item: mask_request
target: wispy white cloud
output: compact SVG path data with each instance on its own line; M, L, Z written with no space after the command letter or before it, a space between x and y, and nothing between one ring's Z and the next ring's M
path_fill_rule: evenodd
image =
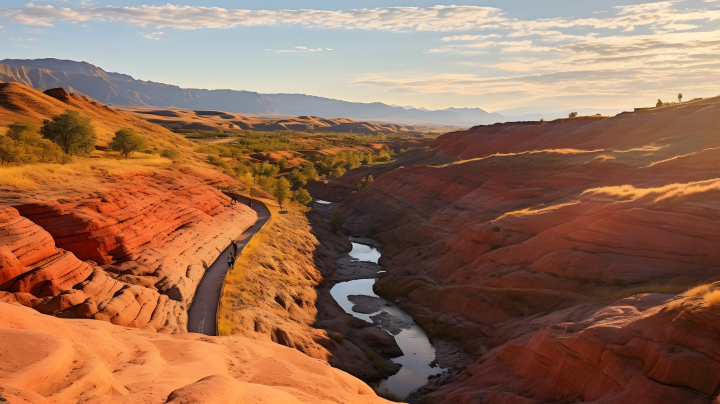
M159 32L145 33L139 32L138 35L140 35L148 39L157 40L159 40L161 35L165 34L163 33L165 32ZM85 26L87 25L82 25Z
M395 31L451 31L475 29L486 25L505 21L502 10L490 7L464 6L392 7L368 9L355 9L336 11L307 9L289 10L253 10L168 5L160 6L105 7L57 8L49 5L40 6L29 3L24 7L3 10L3 14L12 22L32 25L49 26L58 21L113 21L139 26L171 27L176 29L227 28L242 26L277 25L298 25L311 28L354 29Z
M303 53L312 52L333 51L329 48L322 49L324 48L309 48L302 46L298 46L288 49L264 49L267 51L279 53Z

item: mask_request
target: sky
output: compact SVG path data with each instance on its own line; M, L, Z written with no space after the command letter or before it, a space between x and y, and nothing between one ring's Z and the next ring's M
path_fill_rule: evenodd
M271 0L257 1L233 0L140 1L44 0L26 1L6 0L0 1L0 59L55 58L89 62L108 71L129 74L135 78L195 88L247 90L265 93L301 93L358 102L378 102L436 109L451 107L477 107L490 111L522 107L561 105L579 108L628 108L654 105L658 98L673 102L681 91L686 99L720 95L720 0L679 0L655 2L624 0L493 0L444 3L440 1Z

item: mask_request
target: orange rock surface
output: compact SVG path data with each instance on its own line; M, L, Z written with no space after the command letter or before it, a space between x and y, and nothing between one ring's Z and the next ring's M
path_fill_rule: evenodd
M190 173L168 170L164 172L133 173L107 178L102 189L88 194L68 191L63 199L0 207L0 291L7 292L0 299L20 302L43 313L64 317L95 318L126 326L171 331L186 331L186 312L207 264L211 263L228 244L233 239L254 223L258 215L245 205L230 206L230 199L207 183L210 179L197 172Z
M208 337L195 334L179 334L169 335L119 327L105 322L72 319L68 320L52 318L16 304L0 303L0 397L9 403L58 404L85 402L140 403L229 403L284 403L293 404L308 403L379 404L388 402L376 396L372 389L361 381L316 359L312 359L297 351L277 344L238 337Z
M390 273L378 282L375 289L396 300L432 334L457 337L478 360L457 382L430 396L430 402L485 403L580 402L687 402L707 400L719 391L714 375L720 364L717 357L706 352L720 342L717 332L678 335L676 330L700 322L692 314L662 311L662 302L691 286L720 279L720 98L715 98L608 118L585 118L546 123L513 123L479 127L440 136L424 158L458 160L441 166L411 165L400 159L393 165L407 167L381 173L369 187L346 197L341 208L347 216L347 225L363 233L374 227L382 230L383 256L380 262ZM661 292L618 302L622 297ZM352 175L360 177L373 169L361 169ZM701 323L716 331L716 322ZM707 309L712 317L720 313L715 309ZM694 362L703 369L692 371Z

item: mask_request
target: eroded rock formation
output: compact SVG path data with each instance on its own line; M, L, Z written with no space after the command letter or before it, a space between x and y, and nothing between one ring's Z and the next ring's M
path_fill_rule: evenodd
M601 400L605 402L705 402L716 393L720 383L714 376L720 362L706 348L720 342L717 332L677 333L698 323L715 330L714 322L697 317L716 315L716 309L663 309L665 301L695 285L716 280L720 274L720 99L716 98L608 118L586 118L547 123L514 123L484 126L439 137L425 157L452 159L454 163L436 166L407 164L402 158L393 164L397 169L379 174L370 186L350 196L346 191L342 208L350 227L366 235L371 227L382 230L383 256L380 262L390 273L376 284L376 290L396 301L433 335L459 338L478 361L457 382L429 396L429 402L495 403L570 402ZM326 188L328 195L351 189L350 175ZM358 178L378 168L364 168L348 174ZM690 371L694 363L703 370Z
M0 292L4 301L16 301L44 313L61 317L94 318L120 325L168 331L186 331L187 310L206 268L232 240L255 222L257 216L254 211L243 205L230 206L230 200L210 184L214 181L198 172L184 174L176 170L162 172L132 173L106 178L102 189L86 194L69 192L60 200L0 207Z

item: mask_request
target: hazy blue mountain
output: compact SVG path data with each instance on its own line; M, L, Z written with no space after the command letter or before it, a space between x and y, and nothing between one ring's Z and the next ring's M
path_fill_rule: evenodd
M29 60L8 59L0 61L0 81L14 81L42 90L60 87L89 96L103 103L126 106L167 108L172 107L200 110L213 110L270 116L279 115L311 115L329 118L348 118L356 120L406 124L445 125L464 127L510 121L549 119L566 116L571 110L564 106L524 107L491 113L478 108L449 108L441 110L431 110L409 106L388 105L380 102L368 103L351 102L302 94L262 94L248 91L192 89L157 82L138 80L126 74L108 72L99 67L86 62L52 59L39 59ZM613 110L592 110L582 109L576 111L582 114L607 113Z

